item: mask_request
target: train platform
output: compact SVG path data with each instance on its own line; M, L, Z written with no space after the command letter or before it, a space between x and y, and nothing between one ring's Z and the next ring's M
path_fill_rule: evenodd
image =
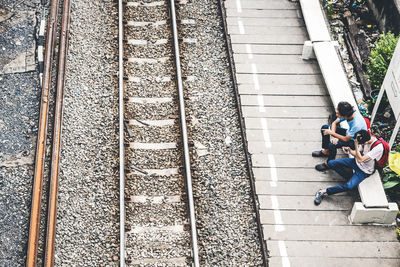
M268 251L270 267L282 266L286 267L343 266L400 266L400 244L396 239L394 226L368 225L352 225L348 218L354 203L359 198L357 191L350 193L328 197L317 207L313 202L315 193L318 189L342 183L343 179L331 171L324 173L317 172L313 167L323 160L311 157L311 152L320 149L320 126L327 123L328 117L334 110L317 61L313 60L302 60L301 55L304 42L309 39L301 11L299 3L282 0L225 0L228 30L231 39L238 89L240 96L242 113L245 123L248 146L259 204L259 210L264 236Z

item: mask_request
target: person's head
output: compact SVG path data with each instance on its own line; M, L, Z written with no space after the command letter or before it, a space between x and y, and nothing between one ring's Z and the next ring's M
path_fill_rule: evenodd
M361 130L357 132L354 137L358 142L360 144L364 144L369 141L370 141L371 137L370 133L366 130Z
M336 114L337 116L343 118L343 117L347 118L352 116L351 115L355 112L353 108L350 103L343 101L341 102L339 102L339 103L336 110Z

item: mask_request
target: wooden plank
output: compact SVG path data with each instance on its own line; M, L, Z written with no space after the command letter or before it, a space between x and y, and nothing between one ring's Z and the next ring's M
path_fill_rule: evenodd
M321 146L321 134L319 129L293 129L289 132L285 130L273 130L267 129L269 130L255 129L246 129L247 140L255 145L261 145L256 143L261 143L269 140L273 143L277 143L277 146L281 145L281 143L286 142L290 145L296 142L305 143L306 145L305 150L309 150L308 146L315 147L315 145Z
M333 258L397 258L400 256L400 242L336 242L314 241L285 241L285 244L287 252L290 257L325 257L328 255ZM269 256L280 256L279 243L278 241L269 241L268 244ZM363 266L358 264L354 265L340 265L343 266Z
M315 170L310 168L309 169L305 168L298 169L296 168L252 168L253 173L256 181L261 181L263 180L268 181L272 181L272 175L277 177L279 181L300 181L307 182L311 181L318 182L322 181L327 182L336 182L337 184L344 181L344 178L343 178L335 172L331 171L325 172L315 172Z
M298 95L298 96L303 95L324 96L329 95L325 87L321 85L284 85L276 84L278 85L268 84L259 84L259 88L255 88L254 84L238 84L239 94L244 95L244 94L251 95Z
M349 225L348 215L348 211L293 211L283 210L278 212L281 217L281 222L285 225L342 225L346 226ZM269 224L276 225L276 211L272 210L260 210L260 219L262 224ZM295 256L295 254L289 253L290 256Z
M285 64L271 64L265 63L263 64L256 64L256 74L317 74L321 73L318 64L289 64L291 65ZM255 69L249 64L244 64L238 63L240 64L235 64L236 72L239 73L249 73L253 74Z
M303 182L305 181L282 182L278 180L277 182L271 183L271 181L256 181L255 183L256 193L259 195L278 195L299 196L314 196L318 189L339 185L337 182ZM312 175L312 171L310 169L310 175Z
M285 10L292 9L297 9L299 8L298 4L287 1L273 1L265 2L267 1L247 0L245 1L241 0L240 3L240 8L243 9L281 9ZM227 8L231 8L238 9L237 2L236 0L229 0L225 1L225 7Z
M374 226L345 226L347 227L339 226L330 226L328 227L324 226L292 225L287 225L284 231L279 232L275 231L274 226L264 224L263 229L265 239L278 240L302 240L317 241L321 240L330 241L397 241L395 236L392 231L388 231L388 227Z
M400 266L400 259L372 258L344 258L330 257L327 256L323 257L290 257L289 260L291 266L321 267L321 262L323 267L355 266L362 267L375 267L379 266L384 267L396 267ZM269 261L269 266L282 266L282 257L272 257L268 259ZM287 259L285 257L285 262Z
M308 64L313 61L304 61L301 57L300 55L256 55L250 58L249 59L249 54L234 54L234 59L235 63L267 63L265 62L276 64L289 64L293 63L298 64Z
M323 80L322 75L318 74L300 75L296 74L256 74L257 79L260 84L279 84L284 85L301 84L305 85L306 84L316 85L316 84L320 85L324 84ZM247 83L253 83L254 79L253 74L236 73L237 80L239 84Z
M275 166L271 165L271 163L268 158L265 154L253 154L251 155L253 166L256 167L264 167L293 168L310 168L315 167L316 164L319 164L325 160L319 158L315 158L310 155L274 155L275 161Z
M268 96L254 95L241 95L240 97L242 106L271 106L290 107L294 107L299 106L297 107L307 106L324 107L331 106L330 96L288 96L282 95L278 96L272 95Z
M303 19L295 18L241 18L240 21L242 21L243 25L250 26L252 25L257 26L269 25L270 26L283 26L281 25L296 27L300 27L305 25L304 21ZM238 25L239 18L227 17L226 19L228 27L230 27L233 25Z
M317 150L321 149L321 142L285 142L287 141L265 143L265 141L251 141L247 135L247 139L249 144L249 154L264 154L264 157L266 154L281 155L311 155L311 152ZM260 147L255 147L258 145Z
M232 47L234 53L249 53L248 48L249 46L251 50L251 53L256 54L275 54L279 55L290 54L301 55L302 53L302 49L303 45L263 45L251 44L253 45L246 44L234 44L233 42Z
M260 206L260 209L277 209L284 210L307 211L311 210L326 211L334 210L339 211L347 211L349 214L354 202L352 197L348 195L338 195L334 197L324 199L324 201L321 205L317 206L314 203L314 196L277 196L260 195L258 198ZM276 199L276 203L274 200L274 206L277 202L278 207L274 207L272 202L272 198Z
M275 26L265 25L261 26L253 25L250 26L246 25L241 25L239 28L239 25L231 25L228 29L228 34L232 35L237 34L246 34L269 35L273 35L277 36L282 35L289 35L291 34L300 35L304 36L305 40L308 39L308 35L305 27L303 26L296 27L282 26Z
M265 107L261 113L258 107L244 106L242 109L244 117L273 118L317 118L326 119L331 113L331 108L327 107Z
M230 38L231 38L232 43L237 44L270 44L277 45L275 44L295 45L299 45L304 44L304 36L300 35L269 35L249 34L231 34Z
M301 13L297 10L293 9L289 9L285 10L285 9L280 10L262 9L244 9L240 12L235 8L226 8L226 13L228 17L252 18L301 18Z
M302 119L294 118L279 119L273 118L266 118L268 130L274 130L281 129L288 130L297 129L295 128L306 130L304 129L319 130L323 124L327 124L327 118ZM262 118L245 118L245 123L246 129L263 129L261 121Z

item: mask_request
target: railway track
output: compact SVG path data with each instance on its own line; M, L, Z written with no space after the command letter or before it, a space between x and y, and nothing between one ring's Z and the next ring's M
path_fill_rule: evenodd
M120 266L130 265L153 266L185 266L190 265L199 266L196 225L193 198L185 110L175 7L175 1L155 1L151 2L129 1L124 5L119 0L119 75L120 103L119 125L120 132ZM191 23L181 19L180 23Z
M26 267L33 267L38 265L38 253L42 244L44 247L40 260L43 266L49 267L54 265L56 220L60 154L61 146L61 132L65 78L65 72L67 57L69 30L70 11L71 1L67 0L62 1L58 0L53 0L51 4L47 30L46 45L44 61L44 69L42 83L42 91L37 144L35 160L34 183L33 187L29 234L26 262ZM42 203L42 195L43 187L47 170L46 167L50 167L49 179L47 202ZM58 59L57 63L53 65L54 50L58 34L60 35L59 40ZM50 94L51 80L53 75L56 76L56 92L55 96ZM46 142L51 139L51 157L48 162L46 158ZM61 14L61 25L60 32L58 33L58 15L61 4L63 6ZM48 123L52 124L53 133L50 139L47 135L48 129ZM47 222L41 218L42 209L47 210ZM49 109L54 109L53 121L48 119ZM39 238L44 237L43 245ZM54 107L49 106L54 98L54 103L51 103ZM41 225L47 225L46 229Z

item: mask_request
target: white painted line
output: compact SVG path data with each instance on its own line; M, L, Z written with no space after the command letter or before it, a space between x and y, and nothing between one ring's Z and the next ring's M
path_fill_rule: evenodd
M276 196L275 195L271 195L271 201L272 209L274 210L278 210L279 208L278 200Z
M156 126L160 127L165 126L170 126L175 124L175 120L171 119L166 119L168 120L143 120L141 124L141 122L134 120L129 120L129 125L141 126L142 127L148 127L142 123L149 124L149 126Z
M132 76L129 76L128 79L130 82L134 82L138 83L142 80L138 77Z
M181 201L181 197L180 195L166 196L152 196L139 195L135 196L131 196L131 202L138 203L143 203L150 202L154 204L169 203L180 203Z
M281 232L285 230L285 226L284 228L282 217L279 209L279 205L277 197L275 195L271 195L271 198L272 208L274 211L274 215L275 225L274 223L275 231L277 232Z
M252 75L255 91L259 91L260 89L259 82L258 78L256 74L257 73L257 69L256 64L252 63L251 65L252 71Z
M277 175L276 164L275 160L274 155L270 154L268 154L268 159L270 164L271 180L270 184L272 187L276 187L277 185L278 178Z
M157 6L161 6L165 4L165 1L159 1L148 3L134 2L130 2L128 1L126 5L128 6L132 6L136 7L139 6L152 7Z
M278 242L279 246L279 250L282 258L282 267L290 267L290 262L287 253L285 242L281 240L281 241Z
M143 98L133 97L129 97L127 102L130 103L148 104L168 103L173 101L171 97L157 98Z
M266 118L261 118L261 124L263 131L263 135L264 143L266 148L271 148L271 144L270 137L268 129L267 120Z
M168 22L166 20L162 20L160 21L151 22L147 21L127 21L127 26L139 27L143 27L148 26L155 27L163 25L164 25Z
M237 12L240 13L242 12L241 1L240 0L236 0Z
M263 96L261 95L257 95L257 100L258 104L259 112L265 112L264 102L263 100Z
M246 47L246 51L248 55L249 60L250 59L253 59L252 49L250 44L246 44L245 47Z
M131 63L146 64L144 63L150 64L161 63L165 63L168 59L168 57L162 57L157 59L153 58L138 58L130 57L129 59L128 57L128 62Z
M197 43L197 39L193 38L183 38L183 42L186 43Z
M153 150L172 149L173 149L177 148L177 144L176 142L166 143L149 143L131 142L133 143L129 143L129 147L134 149Z
M280 210L274 210L275 226L275 231L277 232L281 232L285 230L285 227L284 227L281 215Z
M146 174L148 175L152 175L165 176L170 176L179 174L179 169L177 168L170 168L168 169L141 169L149 174ZM134 170L135 174L143 176L146 175L140 172Z
M244 23L240 20L238 20L238 26L240 35L241 34L245 34L245 30L243 24Z
M133 39L128 39L127 44L132 45L147 45L148 41L147 43L147 40Z
M167 226L155 227L137 226L132 228L128 233L135 234L146 233L153 232L154 233L166 231L171 232L177 233L184 232L184 226L182 225L175 225L171 226Z

